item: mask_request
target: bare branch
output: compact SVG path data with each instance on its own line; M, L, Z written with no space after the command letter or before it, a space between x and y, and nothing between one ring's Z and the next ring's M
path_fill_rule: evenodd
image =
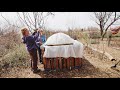
M11 26L13 26L19 28L21 28L17 25L13 24L10 23L8 19L3 16L1 12L1 17Z
M110 26L112 26L114 23L120 19L120 14L117 14L117 12L94 12L94 16L95 16L96 20L95 22L97 23L97 25L99 25L100 28L101 34L102 37L104 37L104 35L105 35ZM115 13L113 14L113 13ZM113 15L113 16L112 16ZM111 21L110 20L111 20Z
M45 22L45 18L46 20L49 15L53 15L53 13L49 12L44 12L46 13L42 12L29 12L31 13L26 12L22 12L23 17L21 17L21 16L18 12L17 14L20 20L26 25L27 25L27 26L30 30L34 28L34 29L39 28L45 27L44 26Z
M1 14L2 18L10 25L11 25L9 21L2 15L2 12Z

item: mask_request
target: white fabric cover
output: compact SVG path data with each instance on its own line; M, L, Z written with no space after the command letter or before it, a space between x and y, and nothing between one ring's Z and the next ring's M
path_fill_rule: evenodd
M69 37L68 35L60 33L56 33L58 34L55 34L48 38L49 39L46 41L47 42L40 47L43 48L44 46L45 50L43 57L50 58L60 57L69 58L67 57L82 58L83 56L83 50L84 48L82 43L77 41L78 40L75 40ZM54 46L46 46L50 44L50 45L57 44L67 44L68 43L73 43L73 45L68 45ZM50 43L50 41L47 41L50 40L52 40ZM55 42L51 43L53 41Z
M54 34L48 38L46 42L45 41L45 45L53 45L64 44L68 44L73 43L74 39L73 40L70 36L63 33L58 33Z

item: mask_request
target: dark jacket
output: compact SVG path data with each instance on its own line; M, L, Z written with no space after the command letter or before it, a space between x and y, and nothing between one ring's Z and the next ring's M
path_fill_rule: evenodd
M23 43L26 44L27 49L28 51L33 49L37 49L36 42L35 42L39 35L39 33L35 33L35 35L25 36L21 39L23 39Z

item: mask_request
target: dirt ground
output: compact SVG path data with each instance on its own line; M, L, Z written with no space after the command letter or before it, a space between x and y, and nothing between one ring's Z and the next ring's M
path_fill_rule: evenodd
M114 57L115 59L120 60L120 53L119 55L120 51L120 48L112 46L109 46L108 48L107 43L106 41L102 41L104 42L100 42L100 44L91 44L91 46L98 49L98 50L102 50L103 51L104 50Z
M30 68L23 69L17 68L10 70L12 71L7 74L4 74L0 77L5 78L120 78L120 71L116 69L112 69L110 68L112 64L108 63L107 63L104 61L102 61L97 58L96 58L93 56L86 53L84 53L84 57L85 57L83 60L83 65L80 69L80 70L75 69L77 70L66 71L62 71L56 72L57 71L48 72L44 72L43 65L41 64L39 64L39 67L41 70L42 71L37 74L34 74L32 73Z

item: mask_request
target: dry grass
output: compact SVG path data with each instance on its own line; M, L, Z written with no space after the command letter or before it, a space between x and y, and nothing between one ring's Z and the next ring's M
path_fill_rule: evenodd
M25 67L23 68L30 66L27 64L29 64L27 60L28 60L29 57L24 45L21 44L21 39L20 35L17 31L13 30L10 31L5 34L1 35L0 42L0 75L4 73L8 73L10 70L11 69L17 67Z

